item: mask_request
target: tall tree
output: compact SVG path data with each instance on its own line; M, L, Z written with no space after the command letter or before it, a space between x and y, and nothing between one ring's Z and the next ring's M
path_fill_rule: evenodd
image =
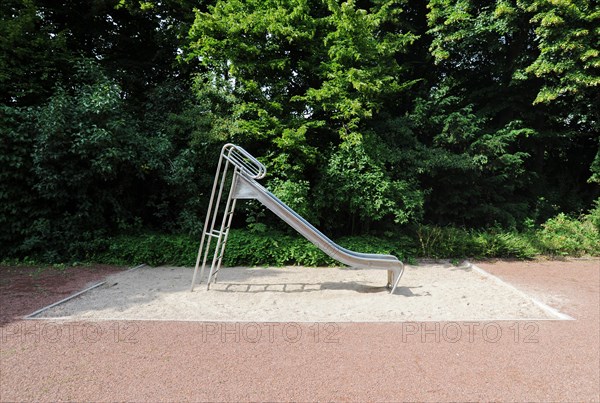
M1 246L3 253L9 250L27 253L48 240L49 249L65 251L72 238L88 239L95 230L109 232L137 222L169 229L178 213L170 204L179 205L171 197L169 177L174 175L174 165L168 161L190 142L181 138L181 127L186 126L177 117L185 111L187 99L191 97L189 68L179 66L177 58L194 15L190 2L176 0L134 5L111 0L80 1L10 0L0 4L0 131L2 135L0 183L0 221L9 231L3 232ZM112 199L111 194L123 196ZM144 162L136 158L142 154Z
M401 27L402 2L393 0L364 3L308 0L270 1L232 0L218 2L205 13L199 13L191 32L192 42L190 56L201 60L208 72L200 77L206 85L226 89L231 95L231 111L233 118L228 137L243 144L266 149L275 178L272 183L283 199L304 212L310 212L306 200L286 192L292 190L306 195L308 183L317 190L322 219L327 216L329 225L341 217L358 215L364 223L390 215L398 222L406 222L407 218L420 210L420 205L412 194L406 198L399 188L413 193L412 184L397 181L387 173L382 162L365 147L365 138L374 135L369 125L400 92L410 87L415 81L405 79L400 56L417 37ZM371 170L377 171L368 184L358 185L357 176ZM377 196L363 192L349 192L357 186L368 187L378 192Z
M534 102L540 104L556 105L562 129L571 133L571 137L585 147L577 149L572 158L581 158L583 153L586 164L598 143L594 161L590 166L591 175L590 182L600 182L600 116L600 47L600 7L596 1L577 0L554 2L538 0L522 0L518 2L520 8L531 14L531 22L536 35L539 52L536 59L525 70L525 74L532 75L543 80L543 84ZM590 174L584 171L579 177ZM595 195L599 197L600 191L596 190Z
M484 208L481 213L493 208L497 213L478 214L469 224L473 225L476 221L492 223L519 224L526 216L542 219L556 213L556 207L571 210L584 207L589 201L590 189L585 186L584 172L588 171L596 145L578 128L573 126L575 110L555 103L540 103L540 94L547 92L542 74L532 75L543 48L535 22L539 20L530 8L525 8L515 1L499 0L493 3L474 0L434 0L429 3L429 21L432 44L431 48L440 73L437 85L454 105L455 110L467 108L479 119L478 128L472 132L465 157L476 159L475 163L481 168L479 174L464 175L465 181L456 175L447 175L455 181L450 186L472 194L470 203ZM434 190L431 200L436 207L428 210L440 212L444 217L449 210L465 208L459 204L453 207L443 193L437 198ZM452 121L447 121L448 134L452 140ZM476 142L488 144L476 151L473 146ZM496 155L486 155L486 149ZM475 174L474 166L467 170ZM451 115L447 111L442 117Z

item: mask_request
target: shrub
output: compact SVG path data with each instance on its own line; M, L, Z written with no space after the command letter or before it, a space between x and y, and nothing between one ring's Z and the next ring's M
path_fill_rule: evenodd
M586 254L596 255L600 253L600 237L598 229L593 224L593 218L584 218L580 220L568 217L567 215L561 213L556 216L548 220L542 225L542 229L539 233L540 241L544 252L557 255L568 256L566 255L580 256Z
M530 259L541 253L565 256L600 255L600 234L597 228L598 206L587 215L578 220L561 214L549 220L537 231L532 229L522 233L492 229L485 231L476 231L452 227L419 226L409 235L388 234L384 237L368 236L357 236L341 238L337 241L341 246L358 252L391 254L404 261L410 261L416 257L441 258L509 258ZM73 253L69 256L44 253L22 258L20 262L39 263L63 263L77 261L124 265L146 263L152 266L165 265L194 266L198 249L199 237L150 233L134 234L107 238L97 238L92 241L72 242ZM304 238L264 228L263 230L231 229L223 262L224 266L273 266L294 265L315 266L340 265ZM207 261L213 258L214 241ZM10 264L19 263L19 260L4 260Z
M103 251L90 256L90 260L103 263L112 264L126 264L130 265L140 263L144 263L154 266L166 264L178 266L193 266L195 262L197 247L196 241L190 237L185 235L175 235L146 234L142 235L130 235L117 237L103 241L105 247Z
M286 265L329 266L340 265L303 237L289 235L275 231L259 232L231 229L228 239L223 264L227 266L281 266ZM87 260L111 264L129 264L146 263L153 266L168 264L180 266L194 266L198 250L199 239L184 235L141 234L122 236L98 241L94 247L101 251L89 255ZM400 258L406 258L412 255L415 249L410 238L404 237L383 239L374 237L348 237L339 241L341 245L354 250L367 253L383 253L396 255ZM214 253L214 241L208 256L209 265Z
M420 247L419 256L423 257L442 258L477 256L481 255L481 248L480 241L467 230L453 227L419 226L416 231L416 237Z
M587 220L593 224L596 229L596 231L600 232L600 198L599 198L595 200L594 204L594 208L592 208L586 218Z
M496 258L508 258L531 259L535 257L539 253L533 242L531 233L501 232L497 233L491 232L479 232L475 237L475 243L478 247L473 252L478 252L473 255L477 257Z

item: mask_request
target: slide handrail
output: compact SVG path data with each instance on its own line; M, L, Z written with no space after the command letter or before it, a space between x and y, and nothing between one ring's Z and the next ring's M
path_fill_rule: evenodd
M241 147L230 143L223 145L221 157L225 159L252 178L256 180L264 178L267 172L266 167L253 156Z

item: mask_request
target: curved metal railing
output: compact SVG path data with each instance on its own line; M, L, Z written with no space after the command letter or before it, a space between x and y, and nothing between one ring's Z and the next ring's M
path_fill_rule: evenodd
M256 180L264 178L267 172L265 166L243 148L233 144L229 143L222 147L221 158L225 159L247 174L252 178Z

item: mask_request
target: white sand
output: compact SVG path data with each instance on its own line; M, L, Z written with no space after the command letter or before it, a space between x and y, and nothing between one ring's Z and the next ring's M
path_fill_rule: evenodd
M224 268L219 274L218 282L207 292L205 283L198 285L193 293L189 291L193 270L189 268L167 267L146 267L113 275L108 278L106 284L42 313L37 317L103 320L172 320L195 321L292 322L361 322L514 320L557 319L552 313L542 309L523 293L476 270L469 265L458 267L447 264L422 264L418 266L407 266L395 295L390 295L385 288L387 272L379 270L354 270L346 268L311 268L301 267L265 268Z

